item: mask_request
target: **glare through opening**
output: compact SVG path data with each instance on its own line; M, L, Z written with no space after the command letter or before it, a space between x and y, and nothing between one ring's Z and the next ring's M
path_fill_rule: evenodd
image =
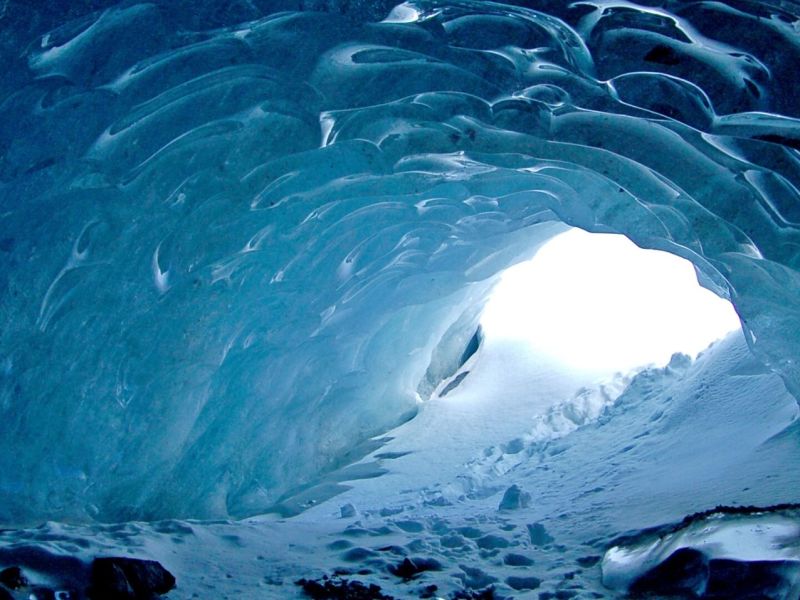
M640 249L623 235L591 234L579 229L573 229L556 237L540 249L533 259L510 268L503 275L485 309L481 322L487 338L528 343L532 349L574 368L596 371L627 371L650 364L665 366L674 352L681 352L694 357L711 343L740 328L739 319L731 304L698 284L693 265L689 261L665 252Z

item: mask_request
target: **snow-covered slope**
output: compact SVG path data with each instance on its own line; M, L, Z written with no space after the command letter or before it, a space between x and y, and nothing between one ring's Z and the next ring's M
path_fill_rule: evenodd
M797 455L797 437L780 433L797 418L798 408L778 377L765 371L751 356L740 334L732 334L693 361L677 354L667 367L645 369L630 380L600 385L546 363L527 371L528 381L516 371L498 389L495 359L514 367L531 356L486 344L494 359L482 362L480 352L467 366L471 372L450 392L427 403L417 418L390 432L370 455L284 502L281 512L238 522L167 521L113 525L68 526L50 522L36 529L0 533L0 564L17 564L55 588L78 589L64 556L89 561L93 556L123 553L158 560L177 576L178 586L168 597L289 598L302 596L294 581L337 573L348 580L372 583L396 598L418 597L435 584L438 597L449 598L460 590L480 592L491 586L497 598L607 597L611 590L622 593L647 570L681 547L695 547L746 566L728 571L741 579L751 563L749 578L764 585L764 597L794 600L791 584L800 574L797 509L696 519L683 533L677 522L700 507L763 505L793 497L800 485L797 469L775 467L792 464ZM405 558L435 568L405 579L395 573ZM757 562L781 561L785 579L769 578L757 572Z

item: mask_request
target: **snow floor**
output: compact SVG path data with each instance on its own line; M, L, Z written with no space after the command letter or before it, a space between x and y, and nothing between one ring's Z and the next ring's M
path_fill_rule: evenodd
M798 408L781 381L752 358L739 332L705 350L696 361L677 355L667 367L646 369L631 377L578 373L526 354L521 348L488 340L452 380L441 384L438 396L423 404L417 417L385 435L365 457L283 501L274 514L233 522L172 521L94 525L43 524L39 528L0 531L0 567L15 564L54 587L69 585L75 558L86 562L98 555L125 555L158 560L176 576L179 585L167 598L303 598L295 580L336 574L381 586L383 593L400 598L419 598L431 584L437 586L434 597L450 598L459 590L481 590L493 584L498 598L609 598L618 594L602 586L601 561L618 536L681 520L686 515L724 505L770 505L798 500ZM442 567L407 580L390 573L405 557L432 559ZM800 546L783 546L780 557L800 560ZM770 543L747 542L742 548L759 547L759 557L769 556ZM757 526L748 535L759 537Z

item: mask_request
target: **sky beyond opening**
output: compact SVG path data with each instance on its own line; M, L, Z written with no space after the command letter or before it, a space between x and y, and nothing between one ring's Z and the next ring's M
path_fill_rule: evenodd
M577 369L623 372L650 364L665 365L673 353L681 352L694 357L712 342L742 327L732 304L698 285L693 265L689 261L665 252L641 249L623 235L591 234L579 229L573 229L547 242L532 260L516 265L505 272L486 307L481 321L487 336L495 340L524 341L535 351Z

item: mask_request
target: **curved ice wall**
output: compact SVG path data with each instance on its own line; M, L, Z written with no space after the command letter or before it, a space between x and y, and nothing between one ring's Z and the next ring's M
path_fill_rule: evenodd
M60 16L5 2L0 128L0 520L243 516L265 510L285 493L344 461L354 445L408 417L437 379L447 374L467 344L494 276L568 223L588 230L622 232L642 246L671 251L695 262L705 284L734 302L756 355L800 393L800 195L800 102L795 72L800 62L800 19L786 8L750 2L558 2L413 1L391 9L374 3L293 2L187 3L73 4Z

